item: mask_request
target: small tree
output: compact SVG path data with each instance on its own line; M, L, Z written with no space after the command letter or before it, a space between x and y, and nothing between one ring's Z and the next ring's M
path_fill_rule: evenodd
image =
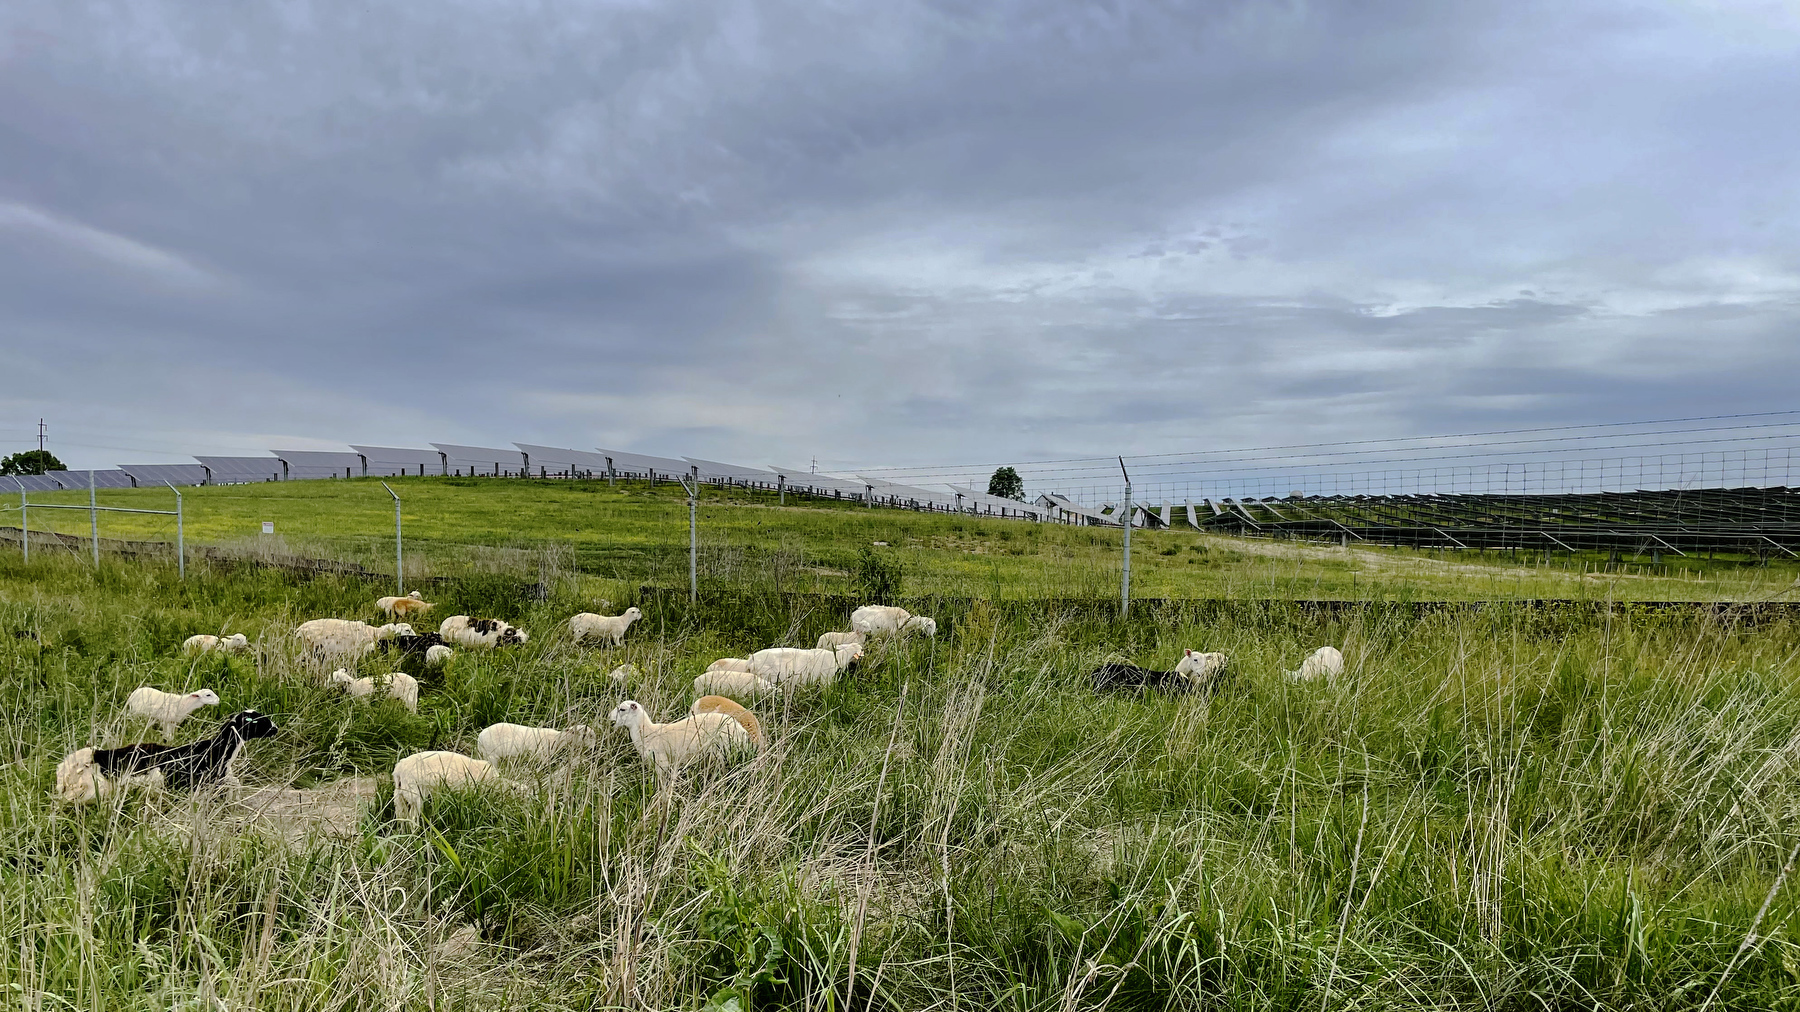
M902 588L903 572L901 562L889 553L876 551L865 545L859 552L856 575L858 590L864 600L871 603L890 603L899 597Z
M1012 466L1004 466L997 469L990 479L987 492L991 496L1023 501L1024 497L1024 484L1022 478Z
M68 469L63 463L47 450L27 450L0 459L0 476L21 475L40 475L50 471L59 471Z

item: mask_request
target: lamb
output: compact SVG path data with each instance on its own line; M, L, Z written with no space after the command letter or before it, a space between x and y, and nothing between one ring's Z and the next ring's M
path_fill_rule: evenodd
M666 778L680 765L708 754L722 754L732 747L747 744L750 736L744 726L727 714L714 712L693 714L681 720L665 724L656 724L638 702L627 699L610 714L614 725L628 729L634 746L642 758L653 763L658 778Z
M1181 693L1205 687L1186 672L1148 669L1125 663L1109 662L1103 664L1088 675L1095 691L1141 691L1152 688Z
M425 797L435 789L480 784L494 784L520 793L528 789L522 784L502 777L493 763L446 751L426 751L410 755L400 760L394 767L394 809L397 820L417 824L422 814Z
M237 653L248 649L249 645L247 637L240 633L224 637L202 634L189 637L182 645L182 652L187 655L201 654L217 650L232 653Z
M631 607L618 616L611 617L590 613L578 613L570 618L569 627L573 640L578 643L589 637L608 637L615 646L620 644L630 625L644 616L638 607Z
M848 644L864 644L867 634L859 631L849 632L834 631L823 633L819 637L815 646L819 649L834 649L838 646Z
M708 664L707 671L723 671L748 672L752 669L749 660L745 658L719 658Z
M528 641L528 635L524 630L514 627L502 620L456 615L445 619L440 625L439 634L445 641L470 648L491 649L501 645L522 644Z
M834 683L838 674L863 657L863 647L857 644L846 644L831 650L792 648L770 648L753 653L749 659L752 674L758 675L783 688L807 685L827 686Z
M695 693L702 696L713 694L740 699L751 699L771 695L781 691L774 683L752 673L740 671L708 670L695 678L693 685Z
M1189 677L1197 687L1208 687L1225 677L1230 658L1222 652L1202 652L1186 649L1174 670Z
M852 629L870 636L902 634L912 631L918 631L934 638L936 631L935 620L921 616L913 616L905 609L893 606L865 605L852 612L851 619Z
M393 672L385 676L387 683L385 694L399 701L411 712L417 713L419 686L417 680L404 672ZM351 696L357 698L370 698L376 693L378 686L376 676L353 678L342 668L332 673L330 680L334 683L342 685Z
M70 804L84 803L133 786L156 790L168 789L181 790L218 783L237 783L234 765L245 741L274 736L279 729L270 718L251 709L232 714L213 736L178 746L144 742L113 749L82 748L65 757L56 768L57 797Z
M1344 669L1344 660L1341 651L1332 646L1322 646L1316 650L1303 661L1299 669L1288 674L1290 680L1303 681L1312 681L1322 676L1328 679L1336 678L1342 674Z
M423 601L419 591L415 590L405 597L382 597L377 599L376 606L385 614L396 617L415 615L421 615L433 608L434 604Z
M167 693L148 686L134 689L126 701L127 712L159 725L165 739L173 736L177 727L202 706L220 704L220 699L212 689L203 689L184 694Z
M704 695L697 699L690 708L690 714L715 713L728 715L743 727L751 744L758 750L762 750L766 745L763 731L755 714L733 700L720 695Z
M477 740L477 754L484 760L495 762L510 758L551 759L559 753L574 748L590 749L595 746L597 739L594 730L585 725L577 725L561 730L544 727L531 727L510 723L496 723L481 731Z
M425 663L428 668L437 669L444 667L455 657L455 652L448 646L440 644L435 644L428 647L425 652Z

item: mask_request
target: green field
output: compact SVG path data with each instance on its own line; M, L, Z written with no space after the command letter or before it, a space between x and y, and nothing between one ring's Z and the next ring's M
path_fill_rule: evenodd
M1800 843L1800 626L1778 612L1745 619L1607 601L1783 598L1794 570L1699 560L1605 572L1532 560L1258 543L1173 531L1134 535L1134 584L1150 602L1117 619L1117 532L707 495L699 605L686 596L686 504L670 493L579 484L416 479L402 482L412 571L441 610L506 617L533 633L527 646L462 657L424 684L419 713L345 699L294 654L290 630L307 617L369 618L391 575L368 579L196 561L182 583L167 559L106 557L97 571L72 549L0 550L0 992L28 1009L887 1009L1800 1008L1799 902L1788 873ZM684 712L706 661L771 645L810 645L884 569L869 559L899 562L898 600L938 615L939 637L881 646L839 685L759 707L772 746L659 787L606 714L626 695L666 721ZM68 808L51 800L54 764L77 746L141 740L121 712L131 688L218 690L178 738L200 737L243 706L271 713L283 733L247 747L243 788ZM392 567L392 505L377 483L349 481L185 490L190 544L223 545L250 561L298 554ZM479 791L434 798L419 833L392 823L389 773L396 758L427 747L472 752L478 730L495 721L599 728L600 748L518 797ZM1213 696L1096 697L1083 675L1107 658L1168 667L1185 647L1229 652L1234 676ZM621 648L576 647L561 628L573 611L646 609ZM1342 646L1349 667L1333 684L1293 683L1282 674L1323 642ZM252 657L182 658L183 637L242 631L260 646ZM109 515L103 537L154 540L173 535L160 517ZM1571 598L1568 605L1414 610L1412 601ZM152 506L174 497L147 490L100 494L108 504ZM1367 602L1331 611L1289 602L1294 598ZM607 673L628 662L640 673L621 689ZM86 516L66 513L58 529L84 533Z

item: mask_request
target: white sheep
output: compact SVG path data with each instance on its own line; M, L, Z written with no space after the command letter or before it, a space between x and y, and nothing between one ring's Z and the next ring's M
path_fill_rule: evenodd
M849 632L834 631L820 634L815 646L820 649L834 649L839 646L847 644L864 644L866 637L866 633L858 631Z
M722 754L732 747L749 744L749 734L742 724L729 715L715 712L692 714L681 720L665 724L656 724L638 702L627 699L610 714L614 725L629 729L634 747L642 758L652 762L659 778L666 778L679 766L707 754Z
M739 699L753 699L774 694L780 691L775 684L749 672L717 670L709 670L696 677L693 683L695 694L702 696L714 694Z
M381 631L361 621L330 618L308 620L296 627L294 635L315 654L324 659L360 657L373 651Z
M233 653L241 652L249 648L248 638L242 633L224 637L202 634L189 637L182 645L182 653L189 655L211 652L216 650Z
M378 598L376 604L378 609L391 616L421 615L436 606L432 603L424 602L419 591L416 590L403 597L392 596Z
M521 792L527 791L526 785L501 777L493 763L446 751L427 751L410 755L400 760L394 767L394 809L397 820L416 824L421 817L426 796L437 788L490 784Z
M532 727L511 723L496 723L481 731L477 739L477 753L482 759L492 762L513 758L551 759L561 752L575 748L592 749L597 741L595 732L587 725L577 725L564 729Z
M1221 652L1202 652L1186 649L1174 670L1186 676L1198 686L1208 686L1222 675L1229 662L1228 656Z
M571 617L568 624L573 640L578 643L587 638L609 638L614 646L621 643L630 625L643 617L641 610L632 606L618 616L604 616L593 613L579 613Z
M1340 650L1332 646L1322 646L1306 658L1298 670L1289 673L1289 679L1300 681L1311 681L1323 677L1330 679L1340 676L1344 669L1344 659Z
M427 648L424 657L425 663L428 668L437 669L444 667L455 657L455 652L450 647L440 644L435 644Z
M934 638L937 628L935 620L922 616L914 616L905 609L893 606L865 605L852 612L851 619L852 629L867 635L893 635L916 631Z
M690 714L717 713L729 716L743 727L751 745L760 750L765 747L765 738L759 721L755 714L735 701L722 695L703 695L690 706Z
M858 644L846 644L831 650L796 648L770 648L753 653L750 658L751 672L783 688L811 685L827 686L834 683L838 674L863 657L863 647Z
M708 664L707 671L722 671L749 672L751 668L750 661L746 658L719 658Z
M514 627L502 620L470 617L466 615L456 615L445 619L440 625L439 634L444 640L471 648L491 649L499 645L522 644L528 641L528 635L524 630Z
M419 686L417 680L404 672L393 672L383 677L387 680L386 695L399 701L411 712L417 713ZM371 698L378 690L378 680L376 676L353 678L343 669L338 669L329 677L333 683L342 685L351 696L357 698Z
M202 706L219 704L220 700L213 690L203 689L184 694L166 693L151 687L139 687L131 692L126 702L127 712L159 725L165 738L172 737L177 727Z

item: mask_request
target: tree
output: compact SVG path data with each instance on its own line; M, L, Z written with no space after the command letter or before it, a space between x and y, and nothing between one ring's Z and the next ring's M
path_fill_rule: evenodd
M1024 484L1022 478L1012 466L1004 466L997 469L990 479L987 491L988 495L1020 501L1024 501Z
M66 466L47 450L27 450L0 459L0 476L19 475L37 475L52 471L67 470Z

